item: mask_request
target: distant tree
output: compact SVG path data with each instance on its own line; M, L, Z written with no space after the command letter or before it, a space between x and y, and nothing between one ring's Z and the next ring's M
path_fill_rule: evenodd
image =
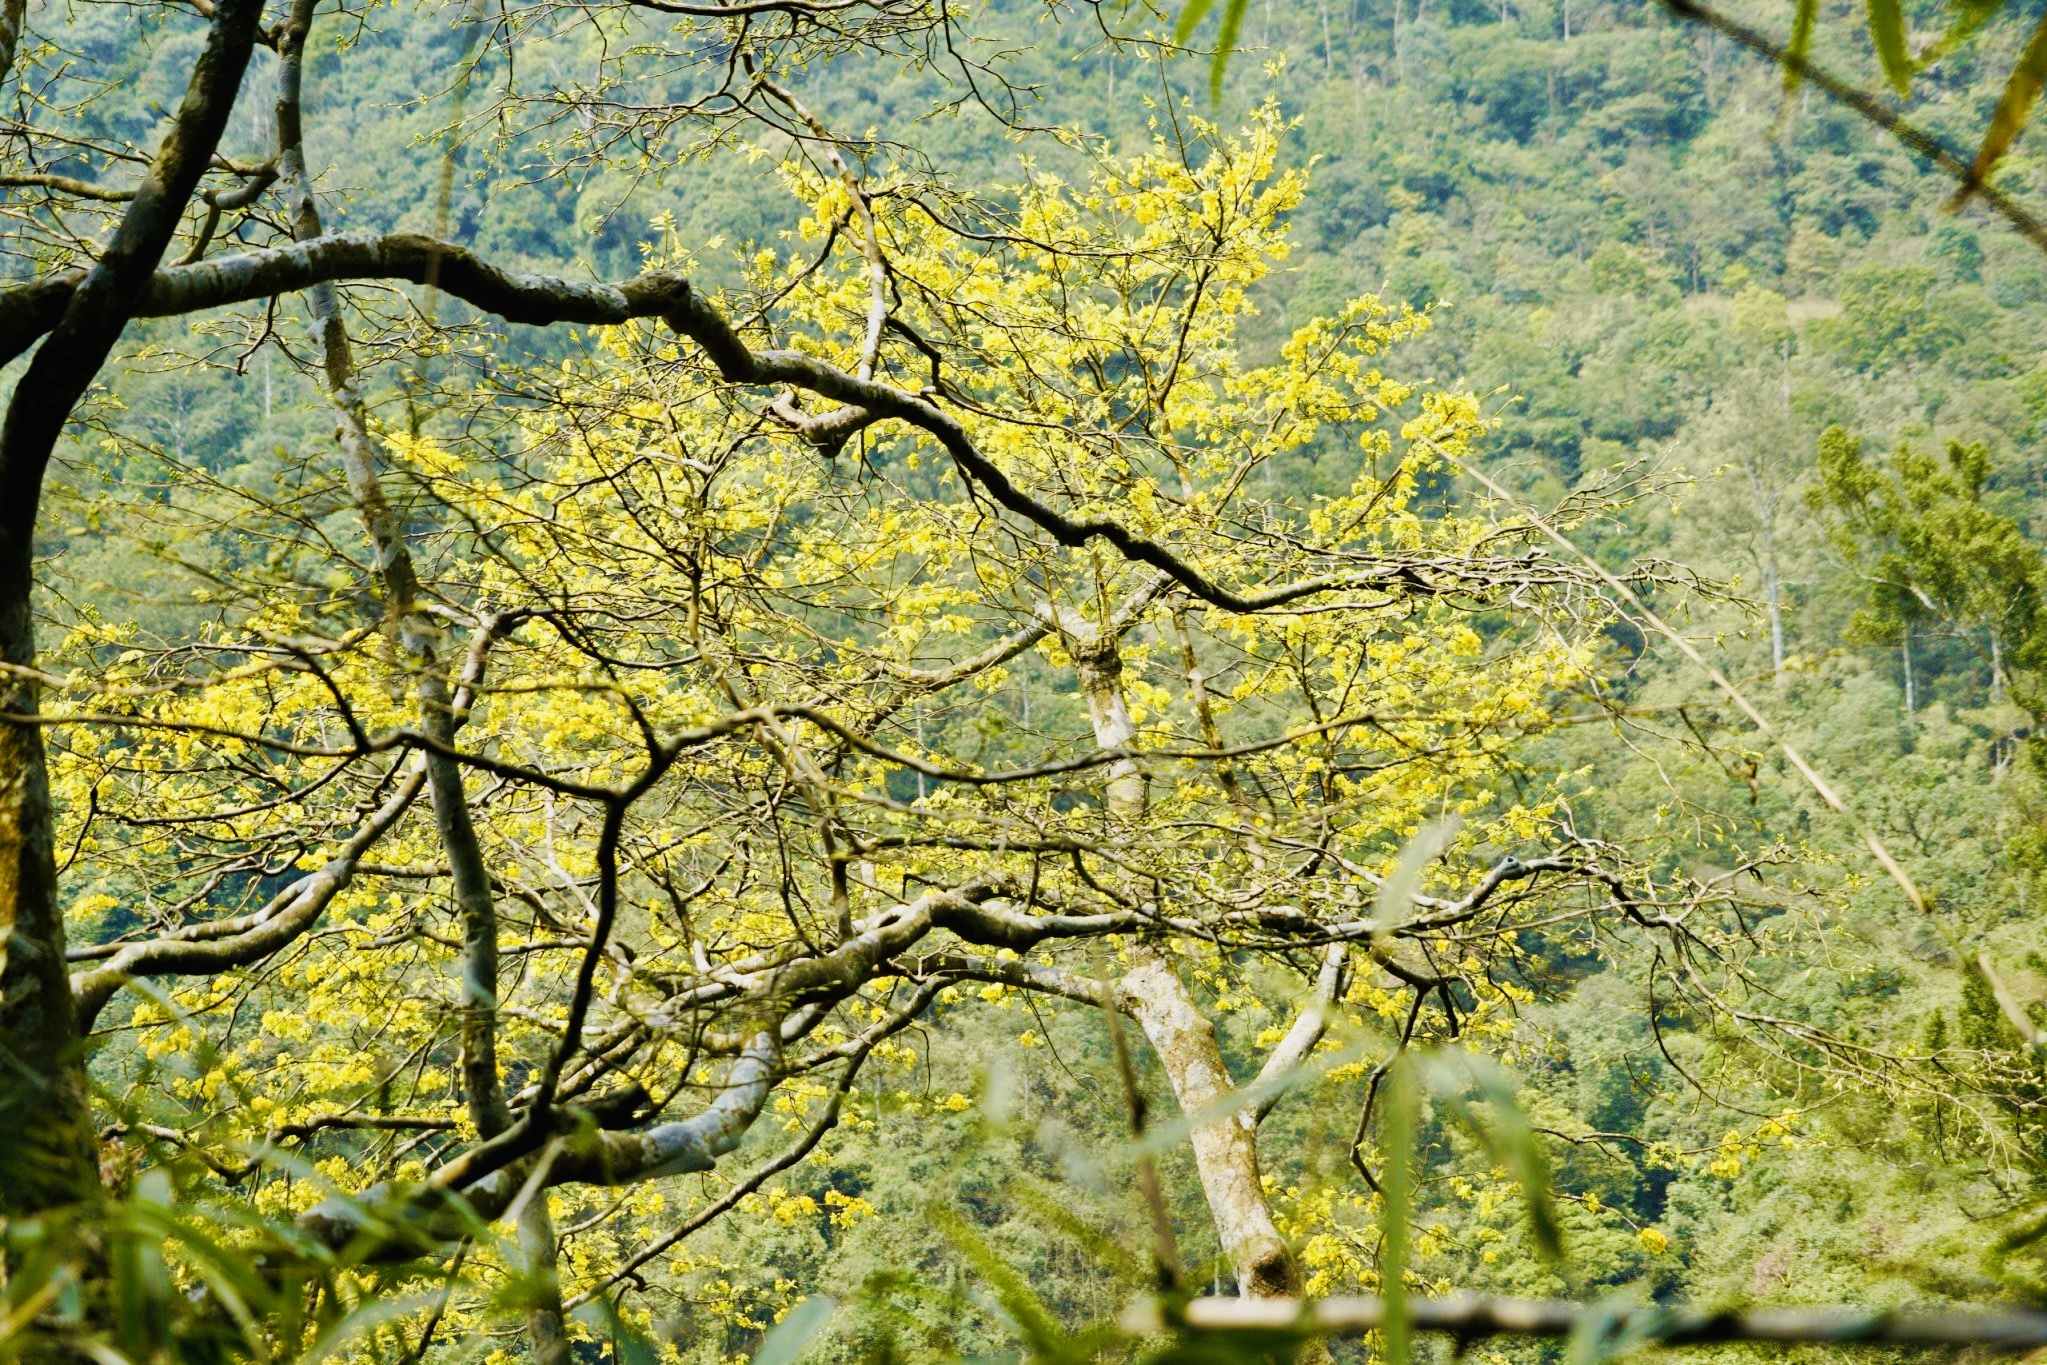
M1824 14L1820 0L1793 0L1787 35L1781 39L1700 0L1660 0L1664 10L1680 20L1707 27L1782 68L1787 97L1808 83L1883 131L1958 184L1951 208L1979 198L2043 251L2047 251L2047 224L2033 211L1989 182L2024 130L2047 77L2047 18L2034 19L2022 6L1991 0L1951 0L1946 27L1916 51L1903 0L1865 0L1867 31L1880 71L1899 100L1910 97L1914 78L1925 67L1965 47L2000 10L2016 11L2032 33L2009 73L1973 157L1956 150L1900 113L1892 103L1818 66L1811 57L1813 40ZM1224 0L1210 57L1210 97L1219 101L1228 64L1240 39L1250 0ZM1499 89L1485 97L1497 104L1510 130L1517 130L1523 119L1505 111L1516 103L1516 69L1504 60L1494 71ZM1215 0L1189 0L1179 8L1174 38L1190 44L1216 6ZM1650 97L1638 96L1610 110L1618 127L1640 118Z
M1814 506L1834 514L1834 542L1867 584L1867 603L1852 625L1867 640L1895 644L1907 639L1915 624L1932 623L1958 632L1971 641L1989 669L1993 692L2012 685L2014 699L2038 717L2047 702L2037 676L2047 660L2042 603L2047 591L2047 563L2014 517L1998 507L1990 482L1990 454L1984 443L1948 442L1942 459L1902 443L1886 465L1866 458L1862 442L1838 426L1823 432L1819 445L1819 484L1809 495Z

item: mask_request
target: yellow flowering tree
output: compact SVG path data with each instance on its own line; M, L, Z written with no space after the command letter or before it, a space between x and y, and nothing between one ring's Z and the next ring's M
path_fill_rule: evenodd
M464 1238L470 1290L423 1312L463 1323L517 1304L538 1359L566 1360L571 1315L663 1259L707 1276L722 1314L761 1327L768 1312L685 1240L721 1214L843 1228L875 1213L857 1194L793 1192L780 1177L862 1114L861 1076L915 1063L910 1027L1031 995L1128 1023L1156 1057L1182 1110L1203 1195L1238 1289L1269 1296L1373 1282L1375 1104L1392 1054L1428 1038L1512 1057L1525 933L1589 915L1648 923L1611 852L1568 832L1568 775L1524 771L1516 746L1551 726L1558 698L1595 680L1608 610L1595 580L1548 561L1515 515L1441 497L1492 424L1476 399L1396 378L1400 347L1430 320L1366 297L1300 327L1262 364L1242 337L1307 181L1278 163L1286 124L1267 108L1236 133L1187 117L1135 155L1068 138L985 201L823 156L780 168L804 220L717 298L693 286L694 260L649 248L645 272L617 287L510 276L446 244L328 235L301 165L293 243L213 273L223 304L305 287L336 439L261 490L189 470L163 500L100 489L91 515L191 582L182 638L81 606L40 662L76 1038L104 1039L93 1074L109 1097L103 1177L127 1185L172 1151L197 1158L222 1197L295 1226L293 1254L431 1266ZM521 375L506 400L400 429L372 417L333 280L354 273L430 279L477 306L589 326L588 356ZM1354 1191L1274 1191L1260 1166L1260 1121L1301 1080L1363 1081ZM1253 1005L1279 1020L1256 1037L1253 1074L1219 1042L1217 1021ZM1469 1185L1485 1219L1506 1206L1488 1156ZM750 89L814 126L799 100L761 72ZM958 1095L900 1103L942 1114L971 1106Z
M354 532L312 514L331 480L246 521L263 552L220 555L202 590L218 621L168 648L115 621L80 619L49 665L68 702L52 777L72 868L73 991L87 1028L126 1019L124 1161L158 1138L200 1151L258 1207L371 1258L413 1256L476 1219L515 1218L542 1284L535 1342L560 1336L562 1313L736 1204L786 1219L818 1208L769 1182L857 1112L855 1079L933 1009L1033 991L1128 1017L1151 1045L1188 1116L1203 1193L1245 1293L1297 1293L1303 1280L1260 1175L1256 1126L1292 1078L1376 1027L1500 1047L1511 1036L1517 927L1600 861L1589 845L1546 850L1562 791L1514 768L1513 748L1594 665L1603 610L1578 579L1524 552L1525 527L1423 504L1419 491L1488 428L1470 396L1417 390L1381 368L1428 319L1365 298L1297 330L1271 365L1249 363L1238 338L1305 180L1275 165L1284 124L1268 109L1236 135L1197 122L1192 140L1096 161L1078 181L1031 166L1008 208L966 224L907 185L784 171L810 216L717 305L685 291L667 324L612 327L595 357L531 377L540 394L482 445L380 429L344 401L340 467ZM1276 978L1300 980L1299 1014L1264 1037L1259 1078L1232 1078L1212 1021ZM647 1181L711 1167L766 1119L788 1147L720 1194L684 1200ZM240 493L222 484L146 513L183 545ZM600 1217L561 1199L590 1185L635 1188ZM560 1269L553 1212L580 1211Z
M565 130L529 145L564 162L603 163L625 145L716 154L747 133L778 149L804 221L717 292L680 250L612 283L517 272L439 235L331 230L303 128L316 1L166 7L188 84L175 112L78 73L54 8L7 173L18 279L0 288L8 392L0 456L0 1102L4 1344L32 1354L142 1357L194 1324L226 1355L332 1353L358 1307L366 1354L405 1359L515 1309L543 1365L649 1275L695 1272L710 1312L757 1330L783 1307L688 1237L735 1210L767 1229L844 1229L877 1214L856 1192L805 1189L785 1172L873 1112L857 1085L946 1045L948 1016L1031 1000L1099 1013L1126 1064L1140 1035L1172 1087L1231 1279L1248 1296L1372 1281L1360 1245L1403 1224L1372 1174L1404 1146L1373 1129L1386 1066L1419 1039L1513 1056L1525 955L1572 920L1660 934L1686 972L1690 922L1567 822L1570 776L1521 769L1518 742L1551 726L1558 697L1597 680L1605 581L1545 560L1525 520L1444 496L1490 424L1474 397L1409 384L1387 368L1429 320L1367 298L1295 330L1270 357L1244 339L1306 180L1278 165L1285 123L1268 109L1235 134L1173 109L1134 155L1071 135L1040 140L1018 183L978 198L833 135L790 86L804 67L856 49L987 75L946 5L845 3L515 5L497 27L543 84L527 105L512 86L491 114ZM247 308L257 347L286 335L324 401L318 428L259 470L210 472L159 453L67 443L121 425L99 379L128 324ZM444 298L478 318L580 331L569 362L517 372L497 354L474 389L377 409L377 355L439 348ZM1356 1085L1355 1189L1337 1198L1268 1186L1260 1121L1304 1077ZM146 613L37 555L53 510L155 569ZM1484 1219L1505 1222L1489 1152L1467 1182ZM1230 1051L1216 1025L1250 1009L1272 1026ZM973 1107L955 1093L897 1101L934 1118ZM1735 1176L1751 1143L1732 1139L1712 1169Z

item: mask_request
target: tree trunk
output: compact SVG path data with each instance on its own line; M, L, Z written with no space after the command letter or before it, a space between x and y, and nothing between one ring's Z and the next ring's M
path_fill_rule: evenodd
M518 1221L519 1244L526 1271L534 1282L525 1316L536 1365L568 1365L572 1358L571 1343L566 1335L557 1267L556 1236L548 1206L547 1190L534 1190Z
M1255 1298L1296 1296L1302 1289L1301 1275L1286 1243L1278 1231L1263 1188L1258 1161L1256 1116L1247 1108L1219 1114L1191 1130L1191 1143L1198 1176L1225 1255L1229 1257L1241 1296ZM1120 983L1130 1010L1159 1058L1183 1112L1192 1116L1224 1103L1235 1090L1211 1023L1198 1009L1170 961L1155 948L1139 948L1137 965Z
M15 384L0 432L0 659L15 670L33 669L36 657L33 603L35 530L43 475L68 419L117 342L173 236L225 127L261 20L262 0L219 0L178 112L120 222ZM41 727L31 721L0 723L0 992L0 1124L0 1216L33 1212L75 1201L98 1190L98 1173L77 1010L65 967L66 946L54 860L54 817ZM0 704L10 716L33 715L38 697L29 675L18 670L0 686Z
M91 1121L82 1046L65 957L66 939L57 892L50 793L40 726L32 724L0 724L0 934L0 1124L0 1217L76 1203L97 1188L97 1151ZM31 605L32 543L15 530L0 540L0 655L9 665L32 668L35 658ZM0 691L0 705L10 714L33 714L37 704L35 685L22 678Z
M421 729L438 744L452 747L458 726L454 693L441 673L439 623L419 609L420 582L399 516L383 492L350 340L331 285L310 290L311 318L337 423L337 442L347 482L373 546L386 601L405 665L414 670ZM463 929L460 1070L471 1121L485 1140L502 1133L511 1123L497 1052L499 928L486 862L469 806L461 766L444 752L424 756L432 805ZM302 129L304 56L316 0L295 0L280 52L281 84L276 107L280 164L288 180L294 238L305 243L325 234L305 154ZM545 1190L536 1190L522 1209L518 1224L520 1250L532 1283L526 1321L537 1365L565 1365L570 1358L556 1263L556 1241ZM444 173L442 217L449 190Z
M1773 554L1766 572L1766 605L1769 625L1773 676L1781 678L1785 664L1785 638L1780 593L1780 586Z
M1913 661L1911 651L1911 625L1908 619L1904 626L1901 649L1904 690L1904 709L1907 720L1911 719L1916 711Z
M1220 1242L1233 1267L1240 1293L1250 1297L1284 1297L1299 1294L1302 1277L1277 1228L1262 1186L1257 1153L1257 1115L1246 1109L1222 1114L1193 1128L1190 1137L1197 1172ZM1119 984L1125 1010L1136 1020L1160 1061L1183 1112L1191 1117L1225 1100L1235 1090L1211 1022L1200 1012L1170 960L1158 948L1140 944L1135 951L1136 965ZM1096 627L1075 610L1059 608L1054 615L1074 662L1098 748L1127 751L1136 736L1120 683L1122 668L1115 626ZM1135 758L1124 756L1110 764L1105 785L1105 812L1111 835L1128 830L1145 813L1148 782Z

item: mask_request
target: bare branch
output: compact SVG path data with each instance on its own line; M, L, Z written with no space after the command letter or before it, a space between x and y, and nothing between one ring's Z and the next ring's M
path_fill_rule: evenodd
M1845 1307L1796 1307L1717 1312L1677 1307L1620 1309L1555 1300L1534 1300L1459 1294L1436 1298L1409 1298L1404 1306L1413 1330L1450 1333L1461 1341L1500 1335L1568 1338L1587 1326L1600 1328L1605 1339L1675 1345L1744 1342L1976 1347L2017 1352L2047 1345L2047 1313L2035 1311L1881 1310ZM1176 1328L1197 1334L1298 1333L1304 1337L1358 1338L1383 1327L1385 1303L1376 1296L1349 1296L1321 1300L1197 1298L1171 1319L1156 1301L1133 1304L1121 1320L1126 1332L1151 1334Z
M486 262L467 249L420 234L352 232L155 271L142 288L132 316L176 316L265 299L322 284L372 279L430 284L506 321L531 325L566 323L602 325L669 314L690 292L685 278L668 272L650 272L615 285L509 272ZM87 276L75 269L0 293L0 358L12 359L55 324Z
M160 938L126 945L102 966L71 976L82 1032L89 1032L100 1011L120 988L135 978L166 975L209 975L262 960L310 930L333 899L353 879L359 859L392 827L422 789L426 775L423 763L415 767L392 794L334 858L316 872L294 883L256 914L194 927Z
M380 1187L353 1198L333 1197L299 1218L299 1227L326 1245L339 1248L366 1236L373 1238L366 1260L410 1259L459 1234L472 1218L490 1222L505 1214L537 1171L541 1188L567 1184L624 1185L663 1176L706 1171L736 1147L762 1111L780 1070L780 1048L773 1029L758 1033L732 1065L718 1096L701 1114L636 1133L615 1133L584 1127L525 1155L478 1172L472 1163L457 1162L441 1169L429 1185L408 1190ZM396 1209L378 1207L395 1199Z

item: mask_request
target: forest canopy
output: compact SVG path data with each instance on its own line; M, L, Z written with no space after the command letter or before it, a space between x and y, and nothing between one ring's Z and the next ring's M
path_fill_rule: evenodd
M1224 83L1163 11L882 1L204 4L0 6L6 121L0 539L0 1039L0 1349L23 1359L705 1360L1412 1356L1605 1357L1660 1339L1748 1356L2041 1345L2046 973L2038 916L2043 564L2036 539L2047 261L2003 208L2047 186L2014 130L1964 198L1880 124L1653 5L1373 1L1228 11ZM1923 120L2003 119L2039 42L2025 16L1970 12L1913 58ZM1800 7L1800 54L1896 80L1892 54L1848 44L1856 9Z

